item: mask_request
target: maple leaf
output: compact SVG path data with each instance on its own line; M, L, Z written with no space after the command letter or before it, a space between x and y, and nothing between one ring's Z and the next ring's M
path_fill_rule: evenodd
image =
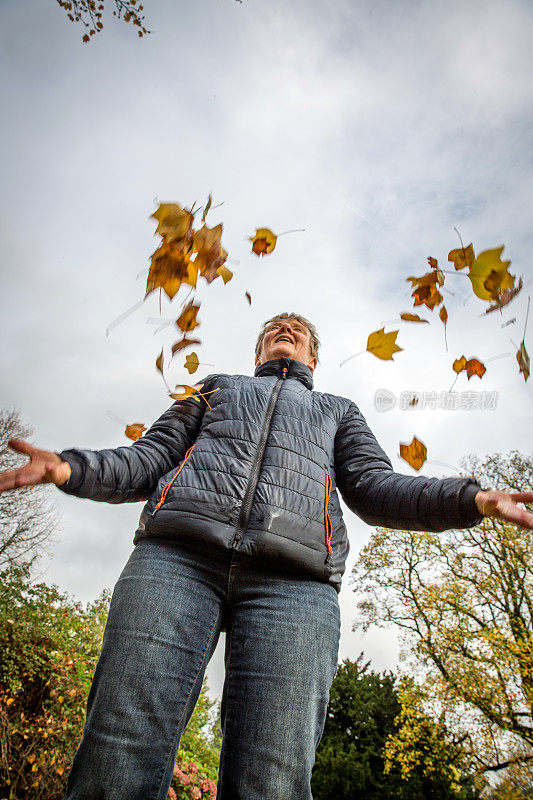
M429 264L433 269L437 269L438 267L438 260L432 257L428 257L427 259Z
M186 348L195 344L201 344L201 340L196 339L192 338L188 339L187 337L183 337L182 339L177 341L173 344L172 349L173 356L178 352Z
M445 306L442 306L439 313L439 317L443 323L445 325L446 325L448 318L448 314Z
M252 301L251 294L249 292L245 292L245 296L247 299L250 306Z
M249 237L249 240L252 241L252 250L256 255L261 256L271 253L275 248L277 240L277 236L269 228L258 228L253 237Z
M418 472L427 459L427 449L424 443L414 436L410 444L406 444L400 443L399 447L400 451L400 457L412 466Z
M414 322L419 323L425 323L429 324L428 320L422 318L418 315L406 312L400 313L400 318L404 321Z
M188 370L190 374L193 374L198 368L200 362L199 362L197 354L194 352L188 355L187 355L185 360L184 367Z
M156 360L155 365L162 375L163 375L163 347L161 351L161 352L157 359Z
M197 255L194 262L197 266L198 271L207 282L210 283L219 276L219 268L223 266L228 254L221 246L222 224L209 228L205 225L194 234L194 243L193 248Z
M530 358L525 346L525 342L526 341L522 340L521 344L516 354L517 361L519 365L519 371L524 374L524 379L526 382L530 374Z
M471 268L475 260L475 256L472 244L471 243L465 248L463 247L455 249L449 252L448 256L448 260L454 264L456 270L460 270L466 267Z
M200 403L200 397L203 398L207 405L211 408L210 404L206 398L206 395L211 394L219 390L220 387L205 393L201 393L198 389L202 388L203 384L199 384L195 386L181 385L177 384L175 388L183 388L183 393L168 393L175 401L180 401L190 397Z
M436 286L444 284L444 275L440 269L436 268L420 277L409 276L406 280L411 282L411 285L414 289L411 296L414 297L414 306L423 304L432 310L435 306L440 304L443 298Z
M146 427L141 423L133 423L126 426L125 435L132 440L135 441L142 437L144 431L146 431Z
M453 369L458 375L461 371L466 370L468 381L474 374L481 378L486 371L486 368L482 362L475 358L468 359L468 361L464 355L459 359L455 360L453 364Z
M521 291L523 284L522 278L520 277L517 287L513 288L506 289L498 294L498 296L494 304L490 306L486 309L485 314L489 313L492 311L500 309L507 305L517 294Z
M161 245L153 254L151 258L151 264L147 280L145 298L157 288L162 287L171 301L183 283L196 287L197 279L197 266L189 260L192 252L192 246L184 246L181 241L174 241L168 242L164 240Z
M396 337L399 331L384 332L384 328L382 328L370 334L367 341L367 350L377 357L383 360L393 360L393 354L404 349L396 345Z
M158 226L155 234L159 234L168 242L176 240L191 240L193 234L192 227L194 216L189 210L182 208L178 203L161 203L158 208L151 216L158 221Z
M223 266L218 267L217 272L222 278L224 282L224 284L226 284L231 280L233 276L233 272L229 270L226 266L222 265Z
M497 301L500 294L514 287L515 276L509 274L508 269L511 263L510 261L501 261L501 255L505 246L484 251L477 256L468 274L472 284L473 291L480 299L490 301Z
M194 330L200 323L196 319L200 305L194 305L192 300L190 301L183 310L180 316L175 323L182 331L187 332Z

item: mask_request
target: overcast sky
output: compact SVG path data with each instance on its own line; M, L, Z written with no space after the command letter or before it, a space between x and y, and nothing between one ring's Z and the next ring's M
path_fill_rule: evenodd
M399 473L416 474L398 456L399 443L420 437L429 449L421 475L455 475L463 456L516 450L532 453L531 384L520 375L514 353L523 336L528 294L532 293L532 182L533 6L526 0L408 0L291 0L145 0L146 24L153 33L139 40L134 28L108 15L103 32L84 46L80 27L69 22L55 0L4 0L0 1L1 143L2 350L0 407L15 407L35 432L33 442L48 449L112 447L127 444L122 427L106 413L149 426L171 403L153 362L163 346L167 354L175 338L170 326L153 335L159 310L157 292L106 337L106 326L143 297L148 259L159 242L151 215L159 202L204 203L210 190L219 207L208 216L210 226L222 221L233 281L200 286L200 359L215 366L201 366L194 381L211 372L253 373L253 345L262 321L280 311L297 311L315 322L323 343L314 388L354 399ZM51 558L39 575L86 602L114 584L130 552L141 505L108 506L65 496L51 486L48 493L63 517ZM447 352L437 312L413 307L407 276L424 274L430 255L447 269L447 251L460 245L454 225L477 252L504 244L512 275L523 276L525 289L503 312L488 314L464 275L447 275L443 294L449 315ZM348 572L372 530L346 510L351 552L340 600L343 618L340 658L355 658L363 648L376 669L396 666L397 644L390 632L352 633L355 599ZM494 408L447 411L427 407L399 408L402 392L443 392L453 384L452 361L462 355L488 361L484 379L460 375L453 390L491 396ZM365 352L339 368L340 361L365 348L368 334L386 324L403 350L386 363ZM304 227L306 231L281 237L273 254L261 260L251 253L247 236L264 225L275 232ZM211 693L221 696L223 636L208 671ZM400 312L412 310L432 320L429 326L395 322ZM167 370L170 385L190 380L178 357ZM397 404L387 412L376 409L375 396L381 389L393 394ZM170 304L163 298L162 317L178 317L182 294ZM525 345L533 351L531 319Z

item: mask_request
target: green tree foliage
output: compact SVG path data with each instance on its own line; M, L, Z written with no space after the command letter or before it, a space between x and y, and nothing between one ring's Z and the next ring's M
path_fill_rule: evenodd
M0 493L0 570L12 565L33 564L45 552L46 544L51 539L59 518L59 513L50 502L49 487L35 486ZM0 472L14 469L28 461L27 457L17 453L8 446L8 441L12 438L29 438L33 432L29 427L23 424L17 411L3 408L0 412Z
M446 774L424 775L423 764L405 780L396 766L385 772L385 747L387 739L397 731L396 718L400 710L394 675L388 672L382 674L369 670L369 662L364 663L362 653L356 661L344 660L337 670L330 692L330 699L324 733L318 748L312 778L312 789L315 800L399 800L464 800L477 796L459 779L452 782Z
M402 698L402 726L393 744L389 745L389 753L408 773L416 748L423 755L418 737L420 713L426 714L436 725L442 723L450 733L449 744L461 746L463 768L483 774L507 768L516 762L533 761L533 538L530 532L495 518L486 518L476 527L440 533L377 529L353 569L358 593L359 626L391 623L403 632L404 647L409 657L414 680L404 683ZM526 491L533 484L533 459L515 451L506 456L494 454L482 462L473 456L464 463L465 473L476 476L482 486L514 491Z
M60 800L64 795L66 775L80 739L85 716L86 700L99 651L109 604L109 595L105 591L97 601L84 607L58 591L55 587L30 582L28 567L14 568L2 572L0 586L0 796L16 800Z
M205 676L196 706L182 737L178 754L178 762L183 763L194 762L206 778L216 782L218 778L219 761L222 739L222 733L220 723L220 703L211 699L208 693L207 679Z

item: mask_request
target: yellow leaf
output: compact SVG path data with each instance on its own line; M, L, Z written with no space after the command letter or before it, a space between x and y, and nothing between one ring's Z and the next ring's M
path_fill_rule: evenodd
M160 354L156 360L155 365L157 369L163 376L163 347Z
M449 252L448 256L448 260L454 264L456 270L462 269L466 266L470 269L474 262L475 256L472 244L471 243L465 248L458 248Z
M190 211L186 210L176 203L161 203L158 208L151 216L158 221L158 225L156 233L161 235L168 242L185 238L192 233L193 216Z
M64 767L60 766L61 767L58 767L56 771L58 773L56 774L62 775L64 772Z
M400 317L403 321L407 321L421 323L425 323L429 324L427 320L419 317L419 315L414 314L406 312L400 313Z
M198 368L200 362L199 362L197 354L194 352L186 356L184 367L188 370L190 374L193 374Z
M392 331L388 333L384 333L384 327L369 335L366 349L377 357L383 360L393 360L393 354L404 349L396 345L396 337L399 331Z
M217 269L218 274L223 278L224 284L226 284L231 280L233 276L233 272L228 269L224 264Z
M11 705L14 701L14 698L11 698L11 697L7 699L6 704L7 706Z
M500 293L513 288L515 277L509 274L508 269L511 263L510 261L501 261L501 255L505 246L484 251L478 255L469 271L469 275L474 293L481 299L488 301L497 300Z
M526 341L522 340L520 347L517 352L516 356L519 366L519 371L524 374L524 379L526 382L530 374L530 358L525 346L525 342Z
M248 239L253 242L252 246L252 250L256 255L261 256L271 253L276 246L277 236L269 228L261 228L257 229L255 235Z

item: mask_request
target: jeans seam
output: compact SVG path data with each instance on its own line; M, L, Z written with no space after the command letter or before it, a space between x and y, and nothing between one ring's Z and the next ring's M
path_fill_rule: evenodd
M200 667L192 684L183 707L183 711L178 721L176 734L171 744L157 792L156 796L156 800L158 800L160 794L163 781L168 768L170 757L173 751L180 727L183 720L190 697L197 680L199 674L204 664L207 652L212 642L214 632L220 616L220 608L217 612L202 658L202 661Z

